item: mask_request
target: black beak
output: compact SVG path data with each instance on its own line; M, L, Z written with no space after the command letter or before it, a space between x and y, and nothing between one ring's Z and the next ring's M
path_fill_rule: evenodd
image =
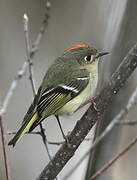
M100 52L97 56L97 58L104 56L109 54L109 52Z

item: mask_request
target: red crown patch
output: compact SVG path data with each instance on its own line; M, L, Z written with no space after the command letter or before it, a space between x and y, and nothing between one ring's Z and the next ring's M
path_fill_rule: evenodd
M75 45L68 49L69 50L73 50L84 47L88 47L88 45L86 44L77 44L79 45Z

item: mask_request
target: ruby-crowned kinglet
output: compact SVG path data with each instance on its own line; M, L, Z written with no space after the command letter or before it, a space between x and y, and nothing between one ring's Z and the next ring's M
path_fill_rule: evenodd
M86 44L80 44L72 47L65 51L61 56L57 58L48 70L45 76L36 96L27 113L24 118L22 125L20 129L9 143L9 145L15 146L16 142L27 132L31 132L36 126L46 118L51 115L55 115L58 120L58 115L68 115L74 112L83 104L90 98L94 96L98 81L98 63L101 56L108 54L107 52L101 53L93 47Z

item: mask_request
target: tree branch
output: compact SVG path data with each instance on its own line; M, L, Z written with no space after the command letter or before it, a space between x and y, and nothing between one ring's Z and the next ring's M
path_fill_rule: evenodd
M137 137L133 139L124 149L109 161L99 170L94 174L93 175L90 179L89 177L89 180L95 180L98 176L102 175L103 171L104 172L109 168L119 159L133 147L137 142Z
M2 143L3 153L5 166L6 174L6 178L7 180L11 180L10 170L8 162L8 156L6 148L7 144L6 143L4 131L3 120L3 115L6 111L13 94L20 80L24 75L26 71L28 64L27 60L26 60L21 67L19 71L18 71L16 76L12 82L4 100L0 109L0 128ZM38 49L38 47L40 43L44 33L48 24L49 14L48 16L49 10L51 5L49 1L47 1L46 4L46 8L47 12L45 13L43 22L37 37L36 40L32 46L33 48L31 52L30 50L30 55L29 53L30 58L34 57Z
M32 59L30 55L31 53L30 41L29 34L29 19L27 15L28 14L24 14L23 18L24 22L24 27L25 37L26 49L26 53L29 66L29 77L32 89L34 96L35 96L37 91L36 89L34 76L33 67Z
M10 168L8 159L7 146L5 138L4 128L2 116L0 116L0 130L2 145L2 147L4 159L5 168L6 176L6 180L11 180Z
M49 11L51 7L51 2L48 0L46 2L45 11L44 18L42 24L42 25L39 32L37 37L36 40L32 46L30 57L32 58L36 51L37 51L42 38L48 25L48 21L50 17L49 12Z
M33 67L32 57L33 58L32 56L31 58L31 53L33 49L31 50L30 44L29 27L29 19L26 13L23 17L25 37L26 49L26 53L29 66L29 77L33 93L34 96L36 96L37 92L35 82ZM42 123L40 123L40 130L39 134L42 138L42 140L46 149L49 159L50 160L52 159L52 155L50 154L52 154L49 146L45 132L45 130L43 128ZM45 21L43 21L43 25L41 29L40 30L40 34L38 39L36 43L35 41L35 47L37 43L38 45L39 43L41 38L45 31L45 29L47 26L47 20L49 19L46 19L47 18L49 18L49 16L46 11ZM47 11L50 7L50 3L51 2L47 1L46 5L46 9ZM57 180L58 178L59 177L54 178Z
M37 92L35 82L33 67L32 59L30 55L31 53L30 43L29 32L29 19L27 15L28 14L24 14L23 18L24 26L25 37L26 49L26 53L29 66L29 77L32 89L34 96L35 96ZM51 150L49 148L46 136L45 131L42 126L42 122L40 125L40 130L39 135L41 135L43 142L47 151L47 153L50 161L52 159L51 154ZM44 33L43 31L42 33Z
M76 150L83 140L88 133L97 121L101 120L103 117L112 99L119 90L124 84L128 78L130 76L137 66L137 44L134 45L134 46L129 52L115 72L112 76L108 84L104 87L99 95L96 99L96 106L98 110L99 108L99 112L98 112L94 109L92 105L91 105L87 111L83 116L76 124L76 125L69 136L68 135L69 145L65 144L61 147L52 160L44 169L41 173L37 179L39 180L43 180L45 179L49 180L54 179L57 175L63 168L65 165L74 154Z
M129 125L127 126L131 125L129 126L137 125L137 120L131 120L133 121L128 120L124 120L116 123L118 124L116 125Z
M136 88L132 94L125 108L120 111L109 124L105 129L96 139L93 143L89 150L80 158L73 169L68 172L64 177L65 180L66 180L71 176L83 161L95 148L112 130L116 125L124 124L127 123L131 125L135 124L136 122L137 124L137 121L132 121L128 122L123 120L129 111L136 105L137 101L137 86Z
M20 69L17 73L16 77L15 78L12 82L5 98L3 102L2 106L0 110L0 116L4 114L5 113L11 98L18 84L19 80L23 77L26 72L26 70L28 66L28 62L27 61L29 60L26 60L23 64ZM48 0L46 3L46 13L45 13L43 21L39 32L33 45L32 46L30 54L30 58L33 58L36 53L38 50L39 45L42 39L44 33L47 27L49 18L50 16L49 17L49 12L51 5L51 4Z

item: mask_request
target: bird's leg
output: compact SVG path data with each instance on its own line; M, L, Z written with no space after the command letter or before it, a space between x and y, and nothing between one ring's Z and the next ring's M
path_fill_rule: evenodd
M96 105L95 98L96 100L96 96L91 99L91 103L92 103L95 110L95 111L99 112L99 110Z
M92 98L91 98L84 103L78 108L80 108L90 103L91 105L92 103L94 108L98 113L99 111L99 110L96 105L95 99L98 97L96 96Z
M65 135L60 122L59 117L58 115L55 115L56 118L60 129L63 137L66 143L68 144L68 139L66 135L65 137Z

